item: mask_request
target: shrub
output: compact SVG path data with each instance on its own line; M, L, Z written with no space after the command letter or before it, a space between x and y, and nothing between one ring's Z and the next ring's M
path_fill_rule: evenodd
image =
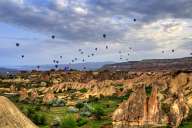
M65 106L65 101L61 99L54 99L48 102L48 106L58 107L62 107Z
M76 108L80 109L79 110L84 107L84 103L80 102L79 101L76 105L75 104Z
M72 115L67 114L62 120L61 123L61 128L77 128L77 123L75 117Z
M79 90L81 93L86 93L88 90L85 88L83 88Z
M84 111L79 113L81 114L79 115L83 116L90 117L92 113L89 111Z
M35 124L40 125L45 125L46 124L46 120L45 115L41 114L38 114L36 113L32 115L32 120Z
M81 127L82 126L86 124L87 124L88 121L86 119L82 118L81 117L78 121L77 119L77 126Z
M151 86L146 86L145 89L145 91L148 97L151 96L152 88Z
M92 112L96 118L96 119L100 120L103 115L104 115L104 111L102 107L100 106L95 106L92 108L94 108Z

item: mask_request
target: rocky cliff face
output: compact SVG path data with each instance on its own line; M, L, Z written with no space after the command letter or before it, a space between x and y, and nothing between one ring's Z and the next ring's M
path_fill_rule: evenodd
M185 118L187 117L192 103L191 98L192 77L192 73L164 74L158 73L158 75L148 74L150 75L144 74L134 79L131 79L129 83L132 84L133 90L134 90L133 94L129 97L127 101L123 102L116 110L113 114L113 124L115 128L124 128L132 126L146 126L144 125L153 126L164 126L168 125L172 127L178 127ZM152 87L152 91L150 96L145 94L147 94L145 86L146 87L150 85Z
M154 87L151 93L151 96L148 97L146 94L145 86L144 85L140 85L136 91L131 95L127 101L123 102L113 114L112 120L113 118L113 124L114 128L125 128L133 126L155 125L159 125L161 119L160 112L160 105L158 99L158 92L156 87Z

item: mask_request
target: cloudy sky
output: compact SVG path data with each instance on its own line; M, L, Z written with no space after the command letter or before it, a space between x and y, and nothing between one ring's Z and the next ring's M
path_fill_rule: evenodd
M189 56L192 51L192 0L0 0L0 66L22 65L35 64L50 64L55 59L60 60L61 63L69 63L73 59L77 57L78 61L75 63L82 62L82 58L89 62L92 61L96 62L109 61L113 61L117 62L129 60L137 60L155 58L173 58ZM78 51L78 49L82 49L84 53L82 56ZM96 56L89 58L86 57L92 53ZM20 47L16 47L15 43L20 43ZM25 55L25 59L21 59L21 55ZM103 34L106 34L106 38L102 38ZM55 34L55 39L50 38ZM138 19L135 23L133 19ZM174 54L170 51L174 49ZM62 55L62 60L58 57ZM97 47L98 51L93 50ZM110 48L106 49L106 45ZM165 54L161 54L163 50ZM121 50L121 56L119 53Z

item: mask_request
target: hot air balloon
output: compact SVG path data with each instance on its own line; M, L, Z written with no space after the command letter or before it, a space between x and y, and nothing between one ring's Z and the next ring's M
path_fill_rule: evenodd
M81 50L83 49L78 49L79 52L83 51Z
M99 48L95 48L95 51L99 50L97 49Z
M108 46L106 46L106 49L108 49Z
M93 56L94 56L94 53L90 54Z
M173 49L170 51L175 52L175 50Z
M58 67L58 65L55 65L56 70Z
M40 66L38 64L37 69L40 69Z
M77 58L74 59L77 61Z
M85 62L85 59L81 60L84 62Z
M18 43L16 43L16 46L19 47L21 45Z
M55 35L52 35L51 38L54 39L55 39Z
M62 59L62 56L60 56L60 59Z
M24 55L21 55L22 58L24 58Z
M81 52L81 54L84 54L84 52Z
M56 63L59 64L59 61L57 59Z
M164 53L164 51L161 52Z
M74 60L71 61L74 62Z
M136 22L137 21L134 17L133 21Z
M106 38L106 34L103 34L103 38Z
M87 56L90 57L90 55Z

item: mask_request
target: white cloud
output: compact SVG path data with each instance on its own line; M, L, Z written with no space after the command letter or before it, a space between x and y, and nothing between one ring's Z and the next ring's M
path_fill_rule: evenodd
M69 6L69 0L53 0L53 1L55 5L58 10L63 10L67 7Z
M139 30L132 30L132 31L134 34L135 38L137 38L141 40L149 40L155 43L161 48L165 48L169 49L173 48L177 48L185 43L185 41L184 39L192 36L192 30L189 29L192 22L192 21L188 20L178 19L162 19L157 21L156 21L149 24L146 24L142 26Z
M80 15L87 15L88 14L88 10L81 7L74 7L73 9L75 13L79 14Z

